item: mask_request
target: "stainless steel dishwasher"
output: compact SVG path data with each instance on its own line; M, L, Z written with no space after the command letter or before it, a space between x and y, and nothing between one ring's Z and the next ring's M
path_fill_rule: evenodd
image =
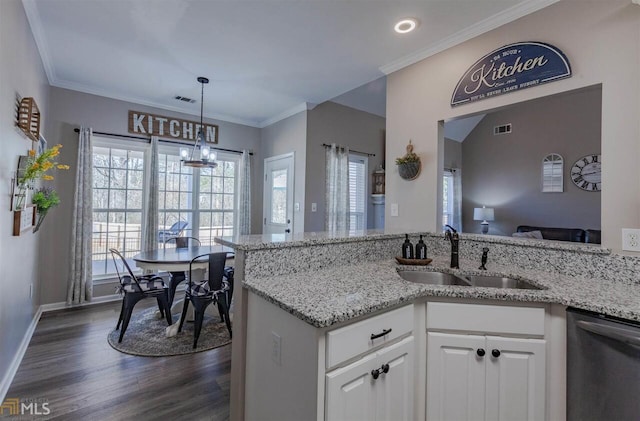
M628 321L595 313L569 308L567 312L567 419L571 421L596 420L640 420L640 323Z

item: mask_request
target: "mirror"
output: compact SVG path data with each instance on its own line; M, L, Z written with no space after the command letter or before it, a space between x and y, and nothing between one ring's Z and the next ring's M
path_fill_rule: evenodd
M485 206L494 210L494 220L489 222L488 234L511 236L520 225L560 228L577 228L585 230L601 230L601 194L597 191L587 191L575 185L570 174L574 164L587 155L601 155L601 118L602 86L597 85L520 103L489 111L484 114L463 117L445 122L443 193L443 222L462 227L462 232L481 233L485 221L475 220L474 211ZM564 161L561 188L556 187L545 193L543 167L544 159L553 154L559 155Z

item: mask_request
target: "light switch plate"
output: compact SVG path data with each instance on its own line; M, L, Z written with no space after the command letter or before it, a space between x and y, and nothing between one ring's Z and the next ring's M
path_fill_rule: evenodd
M391 216L394 217L398 217L399 215L399 208L397 203L392 203L391 206L390 211L391 209Z
M635 251L640 252L640 229L622 229L622 249L626 251Z
M311 203L311 212L316 212L317 210L317 203Z
M300 211L300 204L299 202L295 202L294 206L294 210L296 211Z

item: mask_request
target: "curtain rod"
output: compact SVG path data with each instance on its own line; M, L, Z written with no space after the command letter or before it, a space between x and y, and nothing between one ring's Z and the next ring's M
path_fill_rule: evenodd
M151 142L149 137L140 136L126 135L111 133L106 132L92 131L93 134L121 138L137 140L148 142ZM230 149L215 147L209 147L212 149L220 151L241 154L244 153L241 151ZM161 142L166 143L181 145L187 145L186 143L182 142L160 139ZM79 133L79 128L75 128L73 132ZM249 155L254 156L253 152L249 152Z
M350 152L361 154L369 156L375 156L375 154L371 153L358 151L349 149ZM323 143L322 146L326 147L330 147L333 145ZM344 149L345 147L340 145L336 145L337 147L342 148Z

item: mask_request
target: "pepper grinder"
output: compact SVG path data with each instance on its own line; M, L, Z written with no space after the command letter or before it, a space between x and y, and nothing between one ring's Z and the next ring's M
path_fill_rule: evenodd
M488 256L489 247L484 247L483 249L483 253L481 259L481 265L479 268L479 270L487 270L487 268L485 266L487 262Z

